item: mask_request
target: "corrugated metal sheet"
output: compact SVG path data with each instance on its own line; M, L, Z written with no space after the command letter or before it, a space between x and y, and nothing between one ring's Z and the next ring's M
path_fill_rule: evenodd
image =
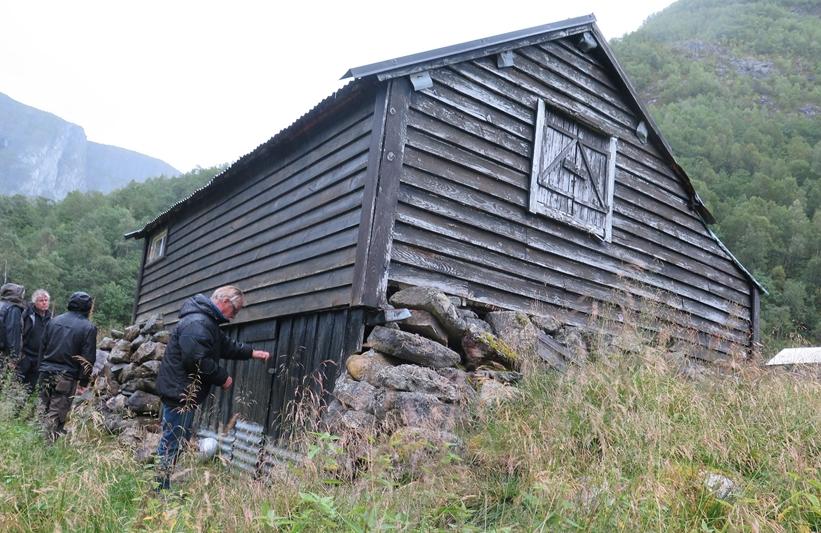
M230 462L230 466L248 473L252 475L256 475L264 441L264 428L262 425L242 420L238 420L234 429L234 433L235 439L233 447L233 453Z
M226 434L219 433L207 428L198 430L196 434L198 438L213 438L219 442L218 456L228 464L231 469L255 478L271 475L274 469L286 464L304 464L307 460L304 455L273 444L265 437L263 426L246 420L238 419L235 426Z
M821 347L806 347L804 348L794 348L784 349L766 363L766 366L791 365L802 364L821 364Z

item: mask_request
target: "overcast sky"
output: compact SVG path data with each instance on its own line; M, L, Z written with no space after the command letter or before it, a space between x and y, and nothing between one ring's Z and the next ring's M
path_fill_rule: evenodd
M339 79L349 68L422 51L593 13L608 40L634 30L650 15L671 4L673 0L578 0L574 1L464 0L418 0L401 2L358 0L338 2L216 0L70 0L0 0L0 92L25 104L47 111L83 127L89 140L134 150L163 160L182 171L234 161L277 133L343 84Z

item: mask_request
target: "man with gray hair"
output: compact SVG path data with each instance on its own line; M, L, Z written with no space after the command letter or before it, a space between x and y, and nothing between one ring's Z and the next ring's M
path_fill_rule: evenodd
M23 340L22 353L17 370L19 380L26 386L30 393L34 390L37 382L39 369L39 354L45 329L52 316L50 309L50 295L45 289L36 289L32 295L31 302L22 315L22 334Z
M212 386L216 385L228 390L233 384L232 378L219 364L220 359L246 360L251 358L267 361L270 357L269 353L232 340L220 329L220 325L231 321L245 305L244 296L241 290L233 285L217 288L209 299L200 293L189 299L183 304L179 313L179 321L171 336L159 369L156 385L162 400L162 435L157 451L159 459L158 489L168 489L170 485L170 476L179 453L181 444L189 441L196 408L205 400Z

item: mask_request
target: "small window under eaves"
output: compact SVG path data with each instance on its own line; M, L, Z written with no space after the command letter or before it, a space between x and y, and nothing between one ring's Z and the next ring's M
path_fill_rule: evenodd
M164 257L166 251L167 235L167 230L164 229L152 237L150 241L147 257L146 264L152 263L163 257Z
M540 214L586 231L605 241L611 241L612 229L613 196L617 139L550 108L540 99L538 103L537 121L535 130L529 206L531 212Z

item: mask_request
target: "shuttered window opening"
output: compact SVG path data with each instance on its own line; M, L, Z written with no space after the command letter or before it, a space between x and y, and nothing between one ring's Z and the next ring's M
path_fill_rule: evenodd
M538 102L537 120L534 138L533 163L531 176L529 208L531 212L543 215L586 231L607 242L611 242L612 228L613 196L617 139L578 122L549 107L541 98Z

